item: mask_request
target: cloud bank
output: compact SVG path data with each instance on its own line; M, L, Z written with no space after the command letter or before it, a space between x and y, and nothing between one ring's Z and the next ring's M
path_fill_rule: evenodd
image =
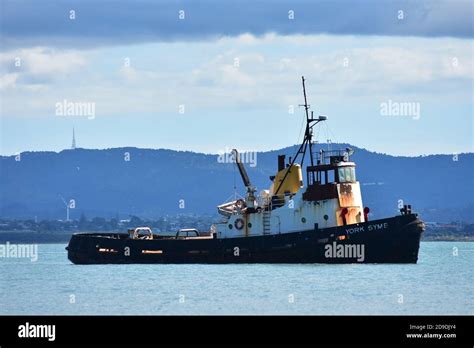
M346 0L326 1L252 1L248 0L234 1L162 1L158 2L147 0L128 1L122 0L103 1L87 0L78 1L64 0L39 1L31 0L24 1L4 0L2 4L2 34L3 47L20 46L89 46L117 45L146 42L189 40L204 40L226 36L237 36L246 32L258 36L270 33L281 35L309 34L410 36L433 37L447 36L461 38L473 38L472 18L473 8L471 1L428 0L424 1L387 1L365 0L355 2Z

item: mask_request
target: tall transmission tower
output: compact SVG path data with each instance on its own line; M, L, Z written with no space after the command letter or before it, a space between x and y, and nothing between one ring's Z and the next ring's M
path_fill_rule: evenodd
M76 149L75 131L74 127L73 126L72 142L71 148L72 150Z

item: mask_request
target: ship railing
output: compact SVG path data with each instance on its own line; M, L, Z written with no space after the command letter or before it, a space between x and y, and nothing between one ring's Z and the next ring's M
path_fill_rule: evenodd
M276 195L272 196L271 203L272 210L275 206L275 208L280 207L285 205L286 201L286 195L284 194L278 194L280 195Z
M353 152L353 150L349 148L345 148L347 149L325 150L321 149L320 151L313 154L313 160L315 164L328 164L330 163L332 158L338 158L343 161L349 161L351 156Z
M286 195L284 194L278 194L280 195L276 195L261 197L258 198L258 206L261 207L266 210L272 210L275 208L285 205L286 201Z

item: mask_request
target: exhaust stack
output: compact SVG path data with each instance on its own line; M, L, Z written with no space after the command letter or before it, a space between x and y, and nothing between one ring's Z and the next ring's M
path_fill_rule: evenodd
M285 155L279 155L278 158L278 172L284 169L285 169Z

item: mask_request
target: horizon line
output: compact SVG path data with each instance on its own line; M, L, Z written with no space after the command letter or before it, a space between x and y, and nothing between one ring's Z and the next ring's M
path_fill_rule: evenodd
M226 152L217 152L217 153L198 151L167 148L153 148L130 146L117 146L119 147L99 148L93 148L77 147L73 149L67 148L58 151L52 150L29 150L21 151L11 154L0 154L0 157L5 158L13 157L19 154L30 153L52 153L59 154L66 151L86 150L87 151L103 151L121 149L130 149L159 151L159 150L179 152L188 152L196 154L215 156L225 153ZM435 156L449 156L465 154L474 154L474 151L466 151L451 153L437 153L410 155L398 155L369 149L348 143L332 142L331 145L349 145L359 150L363 150L371 153L380 154L393 157L399 157L411 158ZM242 150L239 152L254 152L259 153L276 152L300 145L298 143L293 145L286 146L276 149L256 150L254 151ZM324 143L316 143L315 145L326 145L330 144L326 142ZM226 147L226 149L231 149L231 147Z

